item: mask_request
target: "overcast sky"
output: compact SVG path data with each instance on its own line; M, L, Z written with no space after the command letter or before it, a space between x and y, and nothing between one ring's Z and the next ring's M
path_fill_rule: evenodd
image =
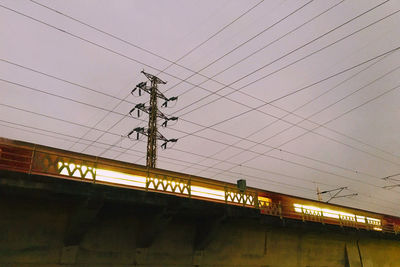
M135 127L146 126L146 113L138 119L127 115L134 104L148 102L148 95L134 96L129 94L136 84L146 79L141 70L154 74L168 82L158 88L168 97L179 96L177 103L161 111L168 115L179 117L179 122L158 130L167 138L178 138L176 145L166 150L159 150L157 167L232 182L243 177L249 186L316 199L316 185L323 191L348 186L342 194L359 193L356 197L334 199L334 203L400 216L400 187L387 190L382 186L393 185L400 176L392 177L393 181L386 181L381 178L400 173L400 75L400 11L400 1L345 0L304 0L232 1L227 0L167 1L87 1L0 0L0 136L145 165L146 140L134 141L122 137Z

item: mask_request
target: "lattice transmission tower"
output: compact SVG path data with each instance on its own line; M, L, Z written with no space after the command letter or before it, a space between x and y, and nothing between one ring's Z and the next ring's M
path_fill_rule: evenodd
M168 143L172 142L173 143L177 142L177 139L168 139L161 134L158 130L157 118L164 120L162 124L163 127L167 127L168 121L175 121L179 119L176 117L168 117L158 110L158 99L162 99L164 101L161 107L166 107L170 101L175 101L179 98L175 97L168 98L158 90L158 84L166 84L166 82L151 74L142 71L142 72L150 82L150 86L147 85L147 81L137 84L131 93L133 94L137 89L140 97L143 91L150 95L149 107L142 103L138 104L130 110L129 114L133 116L134 111L137 110L137 116L140 117L140 112L147 113L149 117L148 122L148 127L136 127L127 135L130 140L132 134L136 133L136 139L139 139L140 135L147 136L147 147L146 166L150 168L155 168L157 159L157 140L164 141L160 148L166 149Z

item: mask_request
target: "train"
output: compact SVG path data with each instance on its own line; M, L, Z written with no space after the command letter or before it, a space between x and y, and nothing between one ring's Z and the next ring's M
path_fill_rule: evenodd
M68 179L88 183L94 183L145 191L155 192L163 194L171 194L179 197L199 199L229 205L241 206L258 210L261 214L276 216L282 219L290 219L328 224L393 234L398 235L400 231L400 218L393 216L327 203L249 187L242 187L235 184L214 180L182 173L159 169L152 169L145 166L77 153L26 142L8 139L0 137L0 170L25 173L31 175L40 175L63 179Z

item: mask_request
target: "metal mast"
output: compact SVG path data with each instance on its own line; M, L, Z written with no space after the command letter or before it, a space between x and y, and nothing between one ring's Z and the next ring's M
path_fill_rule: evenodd
M157 81L157 77L153 76L154 78L150 78L151 83L150 100L150 109L148 125L148 130L149 132L147 144L147 149L146 166L152 168L156 168L157 150L157 141L156 137L157 129L157 114L158 108L157 99L157 88L158 84Z
M158 89L158 84L166 84L166 82L151 74L141 71L147 77L150 82L150 86L147 86L147 82L141 82L131 91L132 95L138 88L139 96L143 90L150 95L149 107L143 103L135 105L136 106L130 110L130 116L136 108L138 112L136 116L140 117L140 111L148 113L149 117L148 124L148 128L138 127L132 130L128 135L129 138L135 131L138 139L140 134L148 137L147 144L146 166L150 168L155 168L157 159L157 140L160 140L164 142L161 147L165 149L168 142L177 142L177 139L167 139L158 131L157 118L160 118L164 120L162 126L166 127L169 120L175 121L179 118L175 117L168 117L158 110L158 98L165 100L161 107L167 107L168 102L177 100L177 97L166 98Z

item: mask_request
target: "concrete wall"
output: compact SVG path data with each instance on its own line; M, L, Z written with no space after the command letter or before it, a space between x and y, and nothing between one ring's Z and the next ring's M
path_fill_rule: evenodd
M202 215L191 216L185 211L174 213L148 248L138 248L136 240L138 235L146 231L153 207L138 205L134 206L116 202L106 202L88 224L87 220L80 226L87 229L78 244L66 245L65 242L71 219L82 201L64 196L58 197L48 197L45 193L41 192L30 195L10 193L4 189L0 193L0 266L215 266L252 266L265 267L296 266L323 267L333 266L367 267L374 266L379 267L400 266L400 241L378 238L365 234L337 231L304 229L266 223L254 218L238 217L228 217L215 227L211 240L204 250L194 250L193 246L198 223Z

